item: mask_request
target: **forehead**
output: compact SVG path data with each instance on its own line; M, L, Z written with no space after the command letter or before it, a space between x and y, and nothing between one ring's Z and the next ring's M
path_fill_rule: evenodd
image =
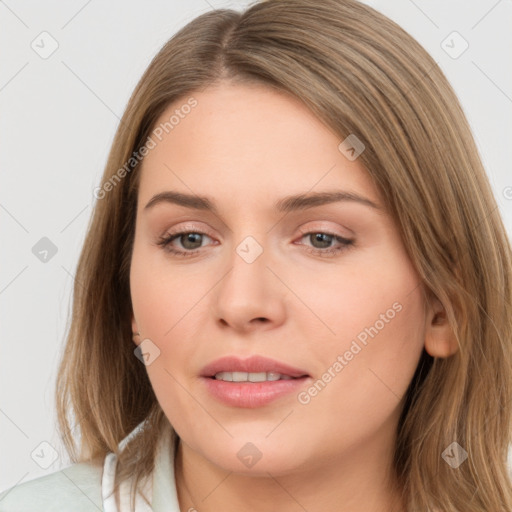
M192 93L170 105L155 123L151 137L154 146L145 157L142 163L139 193L141 207L147 203L154 194L170 189L200 195L216 195L221 200L246 204L264 204L290 194L334 188L362 193L378 202L378 195L365 168L356 160L351 162L338 147L342 139L316 117L298 98L259 84L230 84L224 83L203 91Z

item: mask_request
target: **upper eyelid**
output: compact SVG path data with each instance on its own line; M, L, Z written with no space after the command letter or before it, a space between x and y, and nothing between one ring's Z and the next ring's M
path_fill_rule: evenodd
M198 227L192 224L193 221L184 221L184 225L176 228L168 228L163 231L163 236L180 233L187 233L191 232L205 234L213 238L216 236L210 233L214 231L209 228ZM327 232L336 236L339 236L343 238L348 238L355 235L354 231L345 226L340 226L348 232L347 235L338 234L335 228L320 226L315 226L305 229L302 225L298 228L300 233L323 232ZM312 221L301 223L306 225L311 222L337 222L332 220L316 221Z

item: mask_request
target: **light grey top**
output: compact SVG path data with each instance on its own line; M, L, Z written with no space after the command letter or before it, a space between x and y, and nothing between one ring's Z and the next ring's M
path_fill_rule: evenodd
M53 473L19 484L0 493L0 512L62 512L66 511L81 512L129 512L129 482L123 482L121 489L121 506L117 509L112 491L116 465L116 455L109 452L102 465L94 465L88 462L77 463ZM174 472L174 447L171 441L170 431L166 429L159 442L155 462L155 468L150 478L142 483L143 492L151 502L150 508L139 493L136 502L136 512L146 512L152 510L156 512L180 512L177 495Z

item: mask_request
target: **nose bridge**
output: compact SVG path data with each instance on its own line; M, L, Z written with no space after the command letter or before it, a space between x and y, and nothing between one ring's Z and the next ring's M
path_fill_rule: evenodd
M268 285L268 275L271 274L266 267L269 262L269 258L270 254L262 235L246 235L237 244L233 246L233 253L229 259L231 270L228 275L230 292L236 295L246 296L248 300L257 300L257 296L268 293L265 289Z
M266 247L269 239L264 235L246 235L238 243L233 245L233 253L226 259L230 269L224 276L219 285L214 303L216 317L223 319L227 324L240 327L247 325L254 319L267 319L275 322L284 312L279 284L273 274L266 266L272 266L270 249Z

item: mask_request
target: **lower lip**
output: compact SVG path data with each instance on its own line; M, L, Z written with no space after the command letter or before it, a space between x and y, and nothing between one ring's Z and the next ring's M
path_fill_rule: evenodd
M226 404L234 407L253 408L260 407L270 403L285 395L298 391L310 377L304 377L284 380L257 382L230 382L204 377L203 379L209 392L217 399Z

